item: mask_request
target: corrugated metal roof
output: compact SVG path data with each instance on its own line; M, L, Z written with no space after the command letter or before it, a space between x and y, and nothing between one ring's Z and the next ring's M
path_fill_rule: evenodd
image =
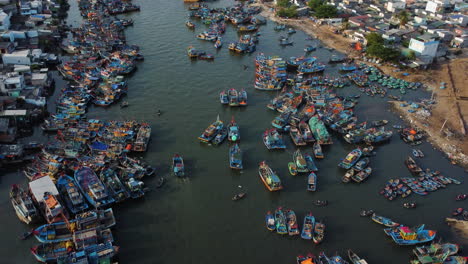
M43 201L44 193L48 192L52 194L53 195L58 195L59 193L55 185L52 180L49 176L45 176L30 182L29 185L31 192L36 201L41 202Z

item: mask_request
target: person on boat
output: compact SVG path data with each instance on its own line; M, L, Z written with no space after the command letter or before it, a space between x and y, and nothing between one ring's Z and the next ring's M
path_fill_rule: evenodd
M157 115L160 116L161 115L161 111L159 110L158 109Z

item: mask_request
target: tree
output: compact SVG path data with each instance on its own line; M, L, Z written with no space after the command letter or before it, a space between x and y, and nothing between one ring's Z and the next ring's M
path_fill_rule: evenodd
M279 7L286 8L290 6L290 1L288 0L277 0L276 6Z
M400 22L400 26L402 26L406 25L406 24L409 20L409 13L404 10L400 12L399 12L397 16L397 18L398 18Z
M311 0L308 2L308 6L310 7L312 11L316 11L317 8L324 4L322 0Z
M380 34L373 32L367 35L366 34L367 46L376 45L374 44L379 44L383 45L384 41L383 37Z
M281 17L285 17L290 18L297 17L297 7L293 5L287 8L281 8L277 13L278 16Z
M408 56L407 54L407 58L410 60L412 60L416 59L416 55L414 51L412 50L410 50Z
M317 7L315 15L318 18L328 18L335 17L337 13L337 9L334 6L325 4L318 7Z
M366 50L366 52L368 55L382 59L384 61L393 61L397 60L400 54L401 53L397 50L392 48L386 47L382 44L373 44L369 46L368 46Z

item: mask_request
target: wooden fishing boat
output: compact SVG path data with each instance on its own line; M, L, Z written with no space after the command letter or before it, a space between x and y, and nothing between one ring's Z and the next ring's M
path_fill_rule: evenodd
M147 123L142 123L138 131L136 139L133 146L132 150L138 152L143 152L147 150L147 147L151 137L151 128L149 124Z
M299 264L311 264L318 263L313 254L309 253L305 256L301 255L298 255L296 258L296 263Z
M14 184L11 188L10 193L10 200L15 210L16 214L21 221L27 224L31 224L37 222L40 218L39 212L35 206L30 195L26 192L18 185Z
M331 259L327 257L324 252L320 252L319 254L319 258L318 259L319 263L330 264L334 264L336 263L332 262L332 260L329 260Z
M145 193L145 189L144 184L143 182L133 177L131 177L126 181L125 182L125 186L129 192L132 199L137 199L143 197Z
M306 160L300 150L301 149L299 149L294 152L293 157L294 163L296 164L298 173L299 172L309 172L309 171Z
M304 158L306 161L307 167L309 171L314 172L318 171L318 170L317 166L316 166L312 156L308 153L306 153L304 154Z
M362 259L355 253L350 249L348 249L348 256L350 260L352 263L353 264L367 264L367 262L363 259Z
M215 138L215 137L224 126L223 122L220 119L219 121L219 116L218 116L216 121L211 124L208 128L206 128L202 135L198 137L199 140L204 143L208 143Z
M235 144L229 148L229 155L230 167L231 169L235 169L239 170L243 169L242 160L242 153L238 145L239 144Z
M100 180L103 182L110 194L114 199L117 203L122 202L129 198L130 194L125 187L113 169L108 168L108 169L103 170L100 175Z
M351 177L357 172L352 168L348 170L342 178L342 182L347 183L351 180Z
M260 178L268 190L272 192L274 191L278 191L282 189L283 189L280 178L277 175L266 163L267 162L263 161L259 164L259 174Z
M234 118L234 116L233 115L230 123L228 126L228 141L232 142L236 142L240 141L240 131L239 127Z
M229 106L239 106L238 93L235 89L232 88L228 90Z
M299 233L299 232L296 215L294 211L289 209L285 211L287 212L286 213L287 224L288 234L291 236L298 235Z
M66 206L71 213L76 214L84 211L88 209L88 204L87 204L76 183L71 177L66 175L62 175L62 176L58 178L57 183L56 181L57 188L61 196L65 201Z
M368 167L363 170L356 173L352 176L351 177L352 180L358 183L362 182L370 176L372 172L372 168L370 167Z
M315 140L311 131L310 128L306 122L302 121L301 121L298 126L298 128L300 132L301 133L303 138L306 143L311 143L315 141Z
M290 174L294 176L297 175L297 167L295 163L293 162L289 162L288 165L288 167Z
M56 262L59 258L68 256L69 252L74 251L74 243L71 241L62 241L64 242L51 243L41 244L32 248L30 250L33 255L37 261L44 263Z
M323 152L321 146L318 142L315 142L313 146L313 151L315 158L320 158L320 159L324 158Z
M248 101L247 92L246 93L245 89L241 89L241 91L239 93L239 99L238 97L239 105L242 106L246 106L248 105Z
M173 156L172 163L172 169L175 177L184 177L185 175L185 170L183 158L178 154L176 154Z
M422 168L419 166L417 164L412 158L408 156L406 160L405 159L405 164L410 172L414 175L416 176L423 172Z
M198 59L203 60L211 61L214 60L215 56L214 58L214 55L210 54L207 54L203 53L198 55Z
M337 255L333 255L335 256L330 257L330 262L328 263L339 264L349 264L348 262L344 260L341 256Z
M281 207L280 207L275 210L274 219L275 217L276 231L276 232L281 235L288 234L288 231L286 221L286 217Z
M310 211L305 217L304 220L303 228L301 234L301 238L308 240L311 240L313 237L313 232L315 224L315 218Z
M296 146L303 146L307 144L305 141L303 136L300 131L297 127L291 127L290 130L290 136L293 142Z
M201 52L197 50L192 46L189 46L187 49L187 53L188 57L194 59L198 57L199 55L203 53L204 52Z
M378 223L387 227L396 227L400 225L400 224L397 223L388 218L381 216L379 216L374 213L371 218L374 222Z
M222 37L218 36L216 41L214 45L215 48L217 49L221 48L223 44L222 39Z
M213 145L219 145L227 138L228 134L228 128L224 127L222 128L221 128L219 132L212 141Z
M307 191L316 191L317 183L317 177L315 173L313 172L311 172L308 177L307 187Z
M280 135L276 129L268 129L264 132L263 137L263 141L266 147L271 150L272 149L284 149L287 147L286 146L283 142L282 136Z
M242 193L235 194L232 198L233 201L236 201L241 199L245 197L246 195L246 193L244 192L240 192Z
M221 104L226 105L230 104L229 103L229 98L227 93L225 93L227 92L223 90L220 94L220 98L219 96Z
M268 230L272 231L276 230L275 218L271 212L272 211L268 211L265 217L266 222L266 226Z
M81 191L89 203L96 208L101 208L109 206L115 202L114 198L110 196L106 188L96 175L93 170L88 167L82 167L75 171L74 177Z
M352 151L340 162L338 166L345 169L349 169L358 161L362 154L362 152L360 148L357 148Z
M318 244L322 242L324 238L325 230L325 224L319 221L317 221L314 226L313 236L313 240L315 244Z
M307 53L312 52L316 50L316 47L311 45L307 45L304 49L304 53L305 52Z
M410 228L406 226L400 226L393 228L388 228L383 231L388 235L399 245L412 245L426 243L432 241L435 237L437 232L432 230L424 230L425 225L424 224L414 228Z
M370 161L371 160L367 157L366 157L362 159L357 162L353 167L356 171L360 171L366 168L368 165Z

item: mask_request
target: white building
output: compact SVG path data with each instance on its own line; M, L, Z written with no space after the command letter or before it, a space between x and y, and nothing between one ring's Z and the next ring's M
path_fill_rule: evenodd
M425 10L432 13L436 13L440 11L444 8L451 5L450 0L431 0L427 2Z
M8 73L7 75L1 76L0 77L0 92L5 95L9 96L13 96L15 97L19 96L21 91L25 86L25 81L23 76L16 73Z
M405 9L406 5L406 3L402 1L396 1L394 2L388 2L386 7L387 11L392 12L396 12L398 10Z
M10 26L10 15L6 13L1 9L0 10L0 31L5 31L9 30Z
M436 41L435 38L429 37L425 37L425 35L424 35L417 38L411 38L409 46L409 49L415 51L417 55L422 56L435 57L438 49L439 41Z
M2 56L3 64L6 65L31 65L31 54L30 50L21 50L19 51L15 51L10 54L3 54Z

